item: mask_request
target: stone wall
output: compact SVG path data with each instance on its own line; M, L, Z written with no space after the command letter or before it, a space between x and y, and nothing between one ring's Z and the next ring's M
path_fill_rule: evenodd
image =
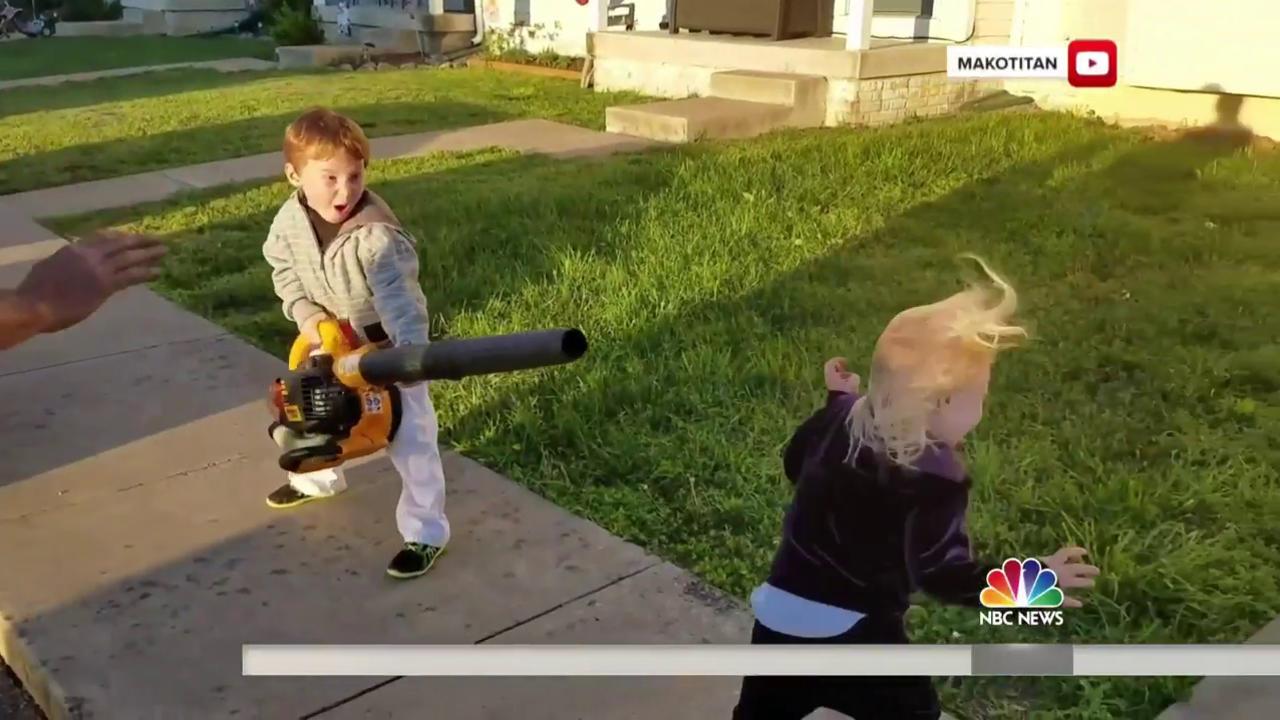
M857 80L838 80L828 94L828 125L880 125L898 122L911 117L931 117L954 111L964 103L1000 89L1001 81L981 80L963 81L949 80L945 72L929 74Z

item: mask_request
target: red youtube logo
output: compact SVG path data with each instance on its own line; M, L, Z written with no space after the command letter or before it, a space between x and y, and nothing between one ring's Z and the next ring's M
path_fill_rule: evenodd
M1113 40L1074 40L1069 43L1067 55L1068 65L1068 80L1073 87L1114 87L1117 82L1117 46Z

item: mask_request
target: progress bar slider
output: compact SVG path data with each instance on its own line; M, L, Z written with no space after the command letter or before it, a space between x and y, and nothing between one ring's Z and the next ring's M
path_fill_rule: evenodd
M1062 645L1038 644L966 645L610 645L244 645L241 670L245 676L499 676L522 677L799 675L804 676L1129 676L1152 677L1189 676L1280 676L1280 645Z

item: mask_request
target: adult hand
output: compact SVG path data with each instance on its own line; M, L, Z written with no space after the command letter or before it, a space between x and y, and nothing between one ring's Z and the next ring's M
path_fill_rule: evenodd
M1087 552L1083 547L1063 547L1050 557L1042 559L1044 566L1054 571L1057 577L1057 586L1063 589L1064 600L1063 606L1077 608L1083 606L1079 600L1066 593L1066 588L1091 588L1095 585L1093 578L1099 574L1099 569L1092 565L1084 564L1082 561Z
M836 357L827 361L824 366L825 383L828 390L837 392L858 393L860 386L860 377L856 374L848 371L846 358Z
M168 250L159 240L143 235L113 231L100 231L87 238L64 247L34 265L15 292L32 305L40 315L40 332L56 332L81 322L98 309L115 293L128 287L152 280L159 275L159 263Z

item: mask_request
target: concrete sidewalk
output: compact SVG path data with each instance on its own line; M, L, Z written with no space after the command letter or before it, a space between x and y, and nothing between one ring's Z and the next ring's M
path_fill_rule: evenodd
M23 215L40 219L128 206L165 199L179 193L234 183L283 177L283 160L280 152L250 156L0 196L0 202ZM568 158L644 150L659 145L649 140L599 132L584 128L540 119L526 119L448 130L375 138L369 140L375 161L418 156L435 152L459 152L498 147L561 158Z
M1172 705L1158 716L1155 720L1260 720L1280 717L1280 677L1207 677L1198 682L1188 700ZM1280 644L1280 619L1278 617L1249 639L1246 644Z
M106 70L18 79L5 81L0 81L0 90L4 90L21 87L57 85L69 82L81 82L105 78L126 76L178 69L210 69L225 73L260 70L275 70L278 66L276 62L253 58L230 58L220 60L189 62L119 68Z
M341 498L284 513L265 508L262 494L280 481L275 449L264 433L261 384L281 367L277 360L140 290L91 326L0 364L0 387L13 410L0 424L9 452L0 474L0 560L10 581L0 587L4 656L50 717L302 717L353 701L400 712L434 702L453 682L382 683L381 678L247 679L240 676L239 648L244 643L313 642L338 643L613 642L737 642L747 637L747 619L741 610L681 571L456 454L446 455L450 515L456 529L450 553L426 579L398 584L381 572L398 543L392 518L400 481L383 458L357 465L349 473L352 489ZM702 717L724 716L736 684L721 680L675 682L623 680L614 684L615 717L633 717L658 694ZM520 703L535 717L563 717L564 682L535 683L541 703L518 696L529 684L499 682L478 693L449 693L464 717L484 717L493 703ZM170 328L104 354L91 338L124 335L151 323Z
M8 581L0 585L0 652L51 718L136 718L421 716L422 708L454 706L453 718L569 718L726 717L737 694L734 679L507 680L399 680L392 678L245 678L240 675L240 648L243 643L745 642L750 630L744 609L684 572L455 453L446 454L450 512L456 532L450 550L430 576L406 583L387 579L382 569L399 542L392 517L400 482L384 458L357 463L350 470L351 489L340 498L285 512L267 509L263 495L282 479L265 426L262 391L282 363L141 288L123 293L84 324L0 355L0 386L8 411L0 420L7 461L0 466L0 562ZM59 240L9 207L0 206L6 232L0 286L11 286Z

